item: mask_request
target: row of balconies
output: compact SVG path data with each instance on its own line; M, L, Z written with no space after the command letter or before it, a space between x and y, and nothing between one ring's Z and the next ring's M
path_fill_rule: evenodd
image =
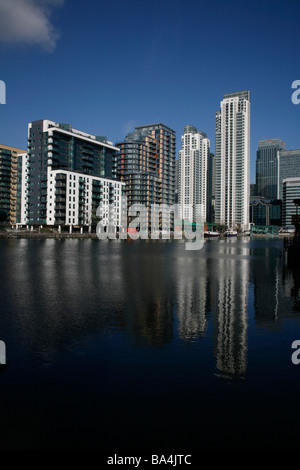
M64 211L66 210L66 206L65 202L64 204L57 203L55 206L55 210L58 211Z
M56 210L55 213L55 218L65 218L66 214L66 211Z
M56 175L56 179L57 183L59 181L66 181L66 175L61 173L60 173Z

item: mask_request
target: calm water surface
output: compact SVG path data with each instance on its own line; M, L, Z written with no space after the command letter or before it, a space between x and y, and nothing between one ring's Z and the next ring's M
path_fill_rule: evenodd
M288 270L281 240L245 240L207 241L201 251L185 251L185 243L172 241L144 241L110 242L94 240L0 240L0 298L1 302L0 339L6 342L9 367L0 374L1 449L35 449L166 450L219 449L298 448L300 368L291 362L291 343L300 337L300 303L298 297L298 273Z

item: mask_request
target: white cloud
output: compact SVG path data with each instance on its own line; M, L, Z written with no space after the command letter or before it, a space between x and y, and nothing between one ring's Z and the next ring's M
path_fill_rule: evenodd
M0 42L31 44L39 44L49 51L54 51L59 35L52 24L50 20L51 11L52 7L63 5L64 0L0 0Z

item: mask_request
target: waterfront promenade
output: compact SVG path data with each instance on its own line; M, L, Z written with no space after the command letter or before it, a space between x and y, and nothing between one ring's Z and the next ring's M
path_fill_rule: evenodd
M73 231L72 233L68 232L60 232L57 230L50 231L48 230L42 230L40 231L36 230L32 231L30 230L0 230L0 239L20 239L24 238L29 239L49 239L47 238L54 239L98 239L97 233L93 232L83 232ZM259 239L264 238L276 239L293 238L290 234L279 235L259 234L254 233L250 235L246 235L241 233L234 237L229 238L240 238L245 239L250 238ZM226 238L223 233L219 237L205 238L207 240L222 240ZM174 233L171 232L170 237L172 240L174 237ZM148 240L152 239L151 238L151 233L149 232ZM118 234L117 237L118 240Z

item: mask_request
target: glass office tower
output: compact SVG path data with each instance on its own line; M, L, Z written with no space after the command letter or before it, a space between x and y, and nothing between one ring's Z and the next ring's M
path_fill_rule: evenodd
M258 145L256 165L256 185L257 195L269 199L279 199L279 174L280 152L285 150L285 142L279 139L268 139L266 140L260 140Z
M283 181L288 178L300 177L300 149L296 149L292 150L288 150L280 152L279 178L279 198L283 201Z

